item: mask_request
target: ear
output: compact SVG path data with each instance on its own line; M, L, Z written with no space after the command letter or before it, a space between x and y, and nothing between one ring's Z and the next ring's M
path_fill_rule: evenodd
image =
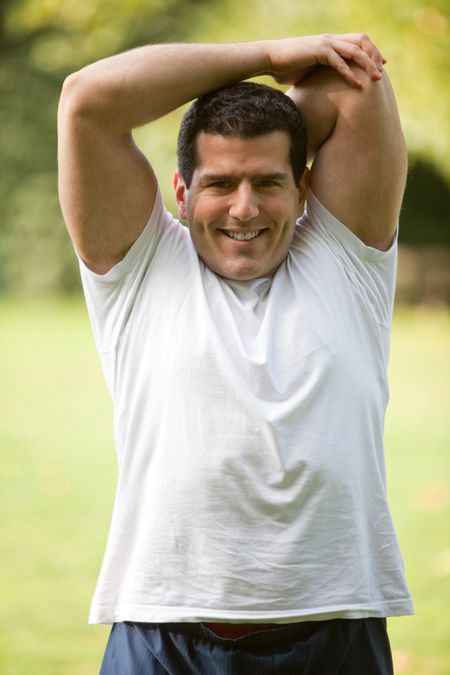
M299 211L301 216L303 214L306 197L309 188L310 178L310 171L308 167L306 167L299 182Z
M186 187L184 180L180 173L179 169L176 169L173 179L173 186L175 194L176 201L178 206L178 214L180 219L185 220L187 219L186 199L188 190Z

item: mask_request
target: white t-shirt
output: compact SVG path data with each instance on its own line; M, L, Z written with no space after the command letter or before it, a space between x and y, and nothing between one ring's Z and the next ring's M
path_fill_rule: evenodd
M95 338L113 405L119 472L117 492L105 557L90 613L90 623L191 621L284 622L342 617L352 618L410 614L413 610L403 572L403 565L387 503L383 442L384 415L388 398L387 367L396 264L396 244L386 253L366 246L325 209L310 192L307 212L298 224L288 256L273 277L238 283L219 277L199 260L187 230L164 209L160 194L144 231L121 262L102 277L81 266L82 279Z

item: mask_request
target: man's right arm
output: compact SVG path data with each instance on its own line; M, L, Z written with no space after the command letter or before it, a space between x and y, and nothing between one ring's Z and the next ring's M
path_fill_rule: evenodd
M366 70L371 78L377 78L379 74L376 65L382 57L371 42L362 50L353 38L315 36L271 41L229 44L172 44L143 47L99 61L70 76L65 82L58 112L58 136L59 192L63 212L69 231L80 256L92 271L103 274L121 260L143 229L154 204L157 186L153 170L132 139L132 130L162 116L204 93L263 73L270 74L280 82L294 84L319 65L328 65L334 68L354 86L359 86L344 59L353 60Z
M250 43L245 45L162 45L139 48L95 63L68 77L63 88L58 114L58 134L59 194L65 220L79 255L94 272L104 274L122 258L141 232L153 207L157 188L156 178L150 164L134 143L131 133L133 129L162 116L204 93L267 70L266 52L262 43Z

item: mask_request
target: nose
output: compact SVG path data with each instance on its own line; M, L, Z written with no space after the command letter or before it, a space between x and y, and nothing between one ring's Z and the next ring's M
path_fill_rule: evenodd
M258 197L250 183L241 182L231 196L231 201L229 209L229 216L237 220L244 221L248 221L258 216L259 214Z

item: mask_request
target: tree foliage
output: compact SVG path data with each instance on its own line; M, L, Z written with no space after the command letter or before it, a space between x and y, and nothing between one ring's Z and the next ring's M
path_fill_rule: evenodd
M246 0L190 0L97 0L5 0L0 5L0 129L0 288L23 292L71 291L78 288L78 276L72 250L64 230L56 196L56 110L61 85L66 75L96 59L149 42L176 41L228 41L271 38L314 33L366 31L377 42L388 60L388 69L395 88L412 162L418 168L412 174L414 187L411 204L406 200L405 217L411 221L411 230L404 223L402 233L413 242L444 241L446 236L445 220L450 180L450 58L448 49L450 14L445 0L422 2L418 0L374 0L369 4L354 0L302 2L298 0ZM169 185L175 159L176 132L180 111L137 133L138 141L154 163L163 185ZM435 196L432 228L423 228L419 195L425 188Z

